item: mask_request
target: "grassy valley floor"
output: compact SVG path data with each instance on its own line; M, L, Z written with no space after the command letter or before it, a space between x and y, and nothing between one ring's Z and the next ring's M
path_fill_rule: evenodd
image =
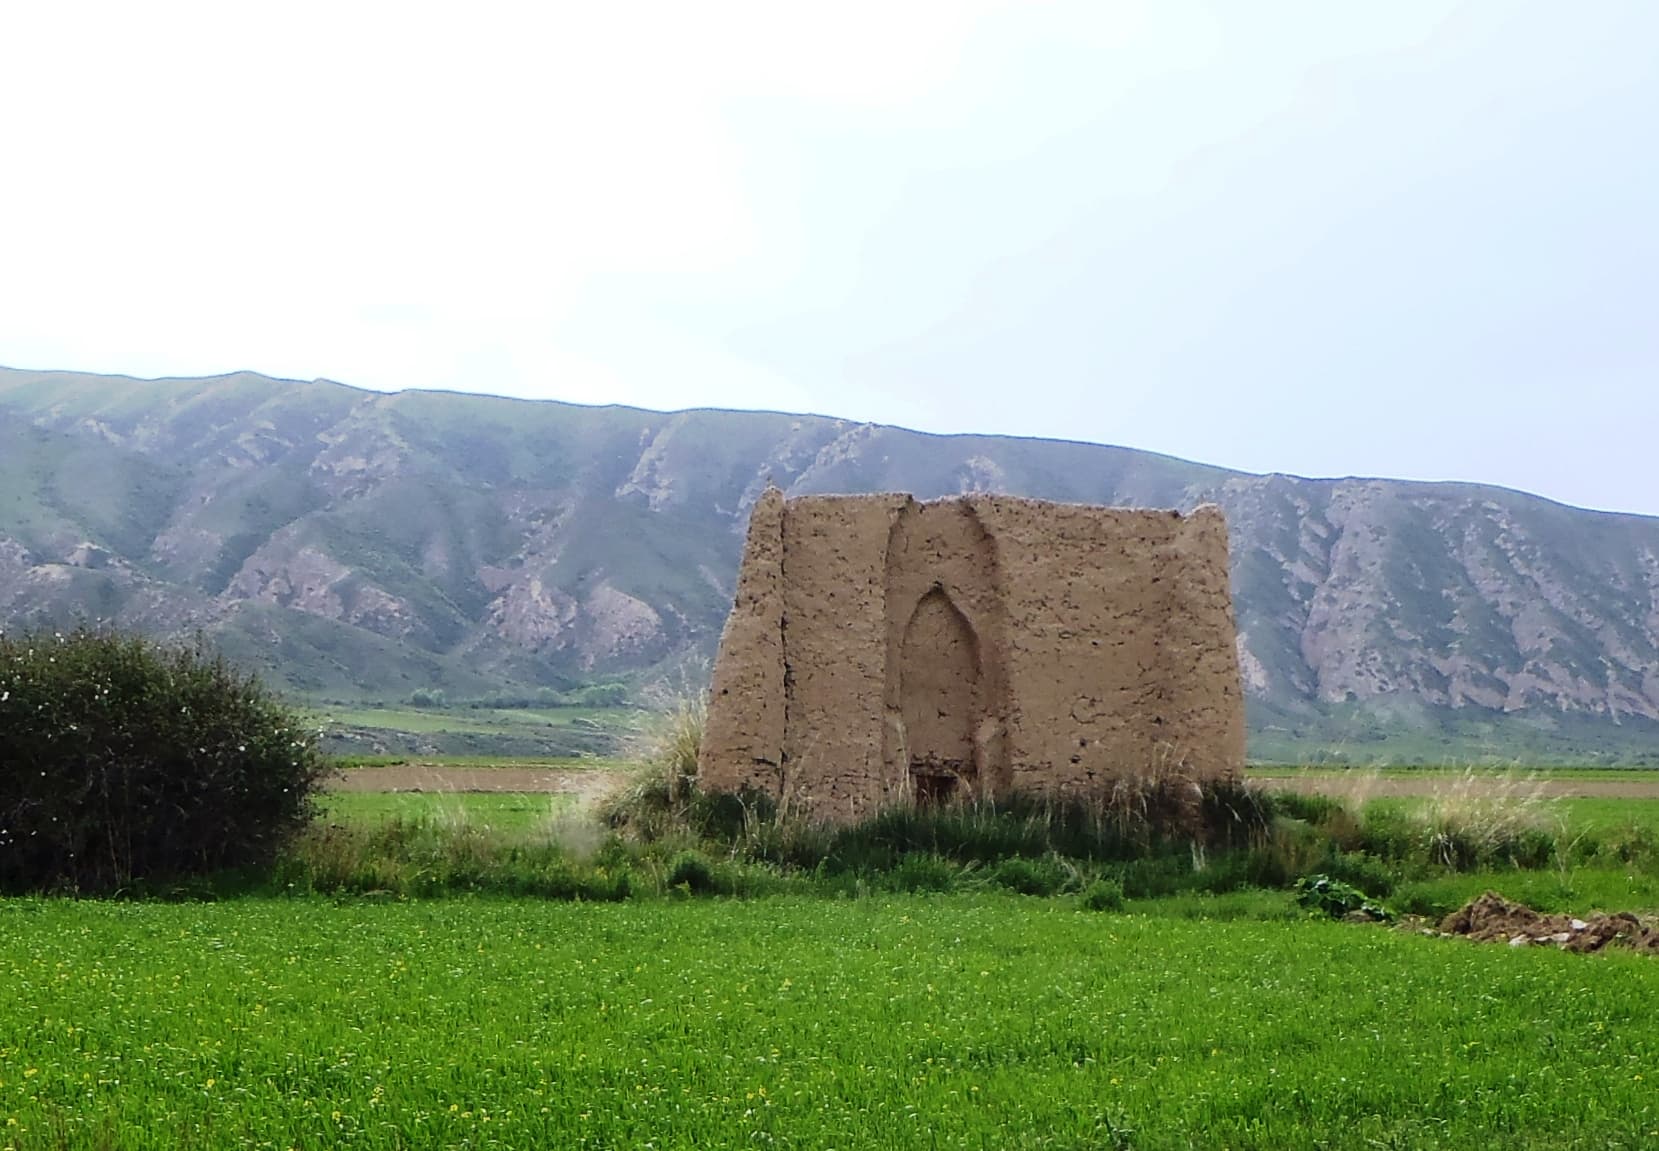
M0 1151L207 1148L839 1147L1103 1148L1640 1147L1659 1145L1659 959L1613 949L1594 955L1471 943L1405 927L1334 922L1300 910L1288 890L1191 891L1095 912L1080 895L1020 896L999 888L991 867L968 864L940 873L949 890L904 894L861 880L835 888L806 873L770 878L764 899L688 898L640 859L632 898L614 904L470 895L447 879L430 900L362 886L363 895L250 895L193 903L0 899ZM1438 914L1489 888L1551 911L1659 911L1659 875L1646 854L1623 866L1608 845L1649 843L1659 832L1659 799L1637 795L1519 796L1514 778L1414 773L1408 789L1351 790L1367 777L1349 772L1288 781L1333 787L1382 811L1493 796L1556 828L1558 864L1530 870L1403 867L1387 897L1395 910ZM474 864L474 850L507 860L598 833L583 808L623 764L542 760L492 767L478 760L353 768L359 784L394 778L421 791L340 790L325 796L318 828L428 840L453 869ZM559 783L536 790L452 790L450 773L524 772ZM1570 777L1570 781L1653 787L1651 774Z
M1640 956L1484 946L1380 927L1296 919L1286 897L1255 893L1211 900L1202 919L1188 899L1138 905L1125 915L1083 912L1075 902L996 894L590 905L484 900L390 902L259 899L192 905L0 901L0 1147L956 1147L1643 1147L1659 1141L1658 963Z

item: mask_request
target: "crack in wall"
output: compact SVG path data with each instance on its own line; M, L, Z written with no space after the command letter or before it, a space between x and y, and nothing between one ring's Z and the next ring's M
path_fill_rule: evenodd
M785 590L788 586L788 561L789 551L785 521L780 515L778 539L778 578L780 601L778 641L782 673L781 677L782 739L778 751L776 799L781 813L787 809L789 798L791 716L795 687L795 676L790 657L789 640L790 614Z

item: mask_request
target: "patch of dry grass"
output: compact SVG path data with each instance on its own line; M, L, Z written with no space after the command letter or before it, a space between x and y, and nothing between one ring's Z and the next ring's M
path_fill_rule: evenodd
M686 809L695 792L698 760L707 714L705 699L699 694L681 696L668 708L649 717L639 728L633 741L639 766L623 776L619 785L599 801L597 809L600 819L611 828L627 828L649 839L685 822Z
M1470 768L1438 785L1413 814L1427 832L1430 856L1447 866L1509 854L1517 844L1546 837L1552 844L1563 828L1556 805L1544 795L1541 781L1535 775L1512 769L1500 772Z

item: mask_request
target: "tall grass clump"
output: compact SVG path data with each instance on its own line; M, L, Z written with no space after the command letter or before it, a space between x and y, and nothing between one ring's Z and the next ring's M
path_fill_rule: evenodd
M1108 790L1090 797L1017 793L996 799L930 805L894 804L853 825L828 824L792 814L772 796L751 791L734 795L700 792L695 769L705 720L703 704L683 701L660 717L643 740L642 767L600 807L600 816L608 826L639 844L696 845L725 854L731 861L765 865L784 874L810 874L834 888L843 876L885 887L887 876L902 889L939 889L956 884L964 871L983 866L982 881L1021 891L1071 889L1074 879L1054 874L1056 860L1093 864L1173 858L1180 866L1157 866L1158 874L1203 871L1211 858L1258 846L1271 836L1272 802L1259 790L1233 779L1198 781L1175 769L1156 769L1115 781Z
M1550 806L1539 781L1512 771L1500 775L1468 769L1436 789L1415 816L1424 831L1428 851L1433 861L1456 871L1494 864L1509 864L1530 869L1547 866L1555 854L1556 840Z
M700 695L680 697L672 707L649 718L634 742L639 765L599 806L599 815L606 825L648 841L688 827L698 795L696 786L697 766L706 718L706 703Z
M896 890L945 890L964 882L1045 894L1078 889L1094 877L1109 873L1136 895L1216 883L1229 887L1248 882L1248 869L1232 861L1263 848L1272 835L1270 798L1236 780L1198 782L1171 772L1121 782L1109 792L1087 798L1016 793L999 799L925 806L894 805L850 826L779 817L767 796L715 796L693 799L685 834L705 837L735 858L766 864L785 873L807 873L831 888L848 880ZM717 819L722 803L731 809Z
M129 634L82 629L69 634L29 632L0 635L0 890L108 893L141 881L163 882L268 864L313 818L312 794L330 768L299 718L274 698L255 677L239 672L203 645L169 646Z
M1422 800L1372 798L1377 772L1361 774L1355 783L1345 782L1337 794L1303 794L1292 791L1275 791L1271 800L1279 818L1306 829L1299 834L1306 844L1322 844L1330 859L1316 869L1355 884L1381 882L1383 868L1399 874L1425 874L1436 869L1463 872L1486 868L1542 869L1594 856L1600 846L1596 837L1582 833L1570 838L1556 804L1546 797L1541 780L1519 773L1468 768L1438 782Z
M584 854L554 836L501 831L471 821L459 810L453 815L397 817L372 825L318 823L297 839L277 865L272 876L278 889L306 892L425 897L459 894L484 894L604 902L628 899L636 891L632 858L616 844L604 844Z

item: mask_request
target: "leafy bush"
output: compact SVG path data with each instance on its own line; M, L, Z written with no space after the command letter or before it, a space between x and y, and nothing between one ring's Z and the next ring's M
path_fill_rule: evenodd
M201 646L174 649L137 637L82 629L70 635L30 633L0 636L0 890L66 890L106 893L138 881L166 881L223 869L264 865L311 820L311 793L330 768L297 718L272 698L255 678L238 672Z
M1103 878L1095 881L1082 893L1080 902L1084 909L1097 912L1114 912L1122 910L1125 900L1123 887L1115 881Z
M666 875L666 884L671 889L682 889L693 894L713 894L721 888L713 867L707 859L697 852L688 850L678 853L669 863Z
M1612 858L1623 864L1651 871L1659 871L1659 836L1650 826L1633 821L1609 834L1608 841L1602 849Z
M1305 908L1325 913L1335 919L1358 913L1380 922L1392 919L1392 913L1380 903L1355 887L1321 874L1303 878L1295 884L1298 903Z
M939 856L928 853L912 853L904 856L883 877L883 887L896 892L948 892L955 888L960 872L960 867Z
M1350 853L1336 850L1324 864L1324 874L1382 898L1391 895L1396 879L1396 872L1386 861L1362 852Z
M1387 860L1400 861L1426 858L1427 844L1426 834L1420 821L1414 819L1405 808L1394 805L1373 804L1364 811L1363 830L1360 846L1365 853Z
M989 876L993 883L1025 895L1049 896L1058 892L1065 883L1066 874L1051 860L1038 861L1022 858L1013 858L1001 861L991 869Z
M1122 866L1120 881L1126 897L1138 899L1160 897L1191 888L1193 871L1189 860L1173 856L1160 856L1131 860Z

